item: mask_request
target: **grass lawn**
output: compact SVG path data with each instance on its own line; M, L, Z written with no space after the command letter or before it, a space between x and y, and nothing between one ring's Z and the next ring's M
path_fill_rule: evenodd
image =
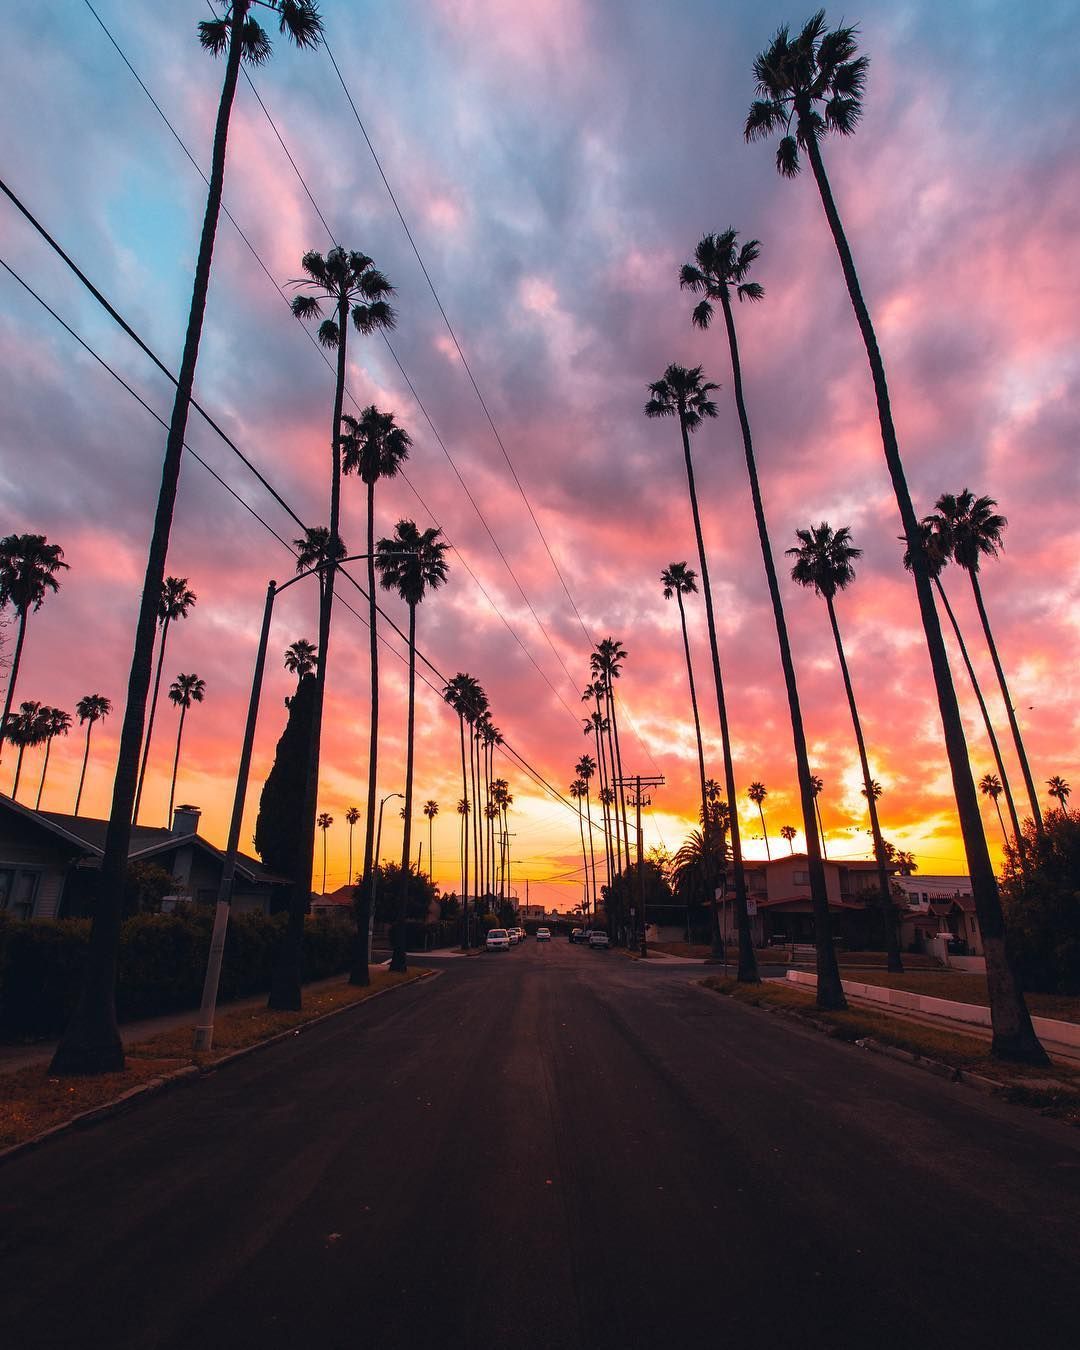
M845 1012L825 1012L818 1009L812 992L777 983L742 985L730 978L710 975L700 982L707 988L753 1006L779 1007L795 1015L832 1027L837 1038L852 1042L868 1037L912 1053L1000 1081L1007 1097L1045 1108L1048 1112L1080 1126L1080 1071L1056 1063L1052 1068L1002 1063L991 1058L989 1041L908 1021L873 1009L850 1009Z
M984 1006L988 1006L989 1002L985 977L981 974L968 974L950 970L937 972L906 972L901 975L873 972L865 972L852 976L857 982L895 988L926 995ZM1080 998L1076 997L1040 994L1027 994L1026 999L1032 1015L1076 1023L1080 1023Z
M219 1010L215 1025L214 1049L206 1055L192 1053L193 1030L198 1010L192 1010L190 1025L154 1035L127 1047L124 1072L85 1078L51 1078L46 1067L35 1065L0 1075L0 1150L22 1142L82 1113L109 1103L132 1089L165 1077L189 1066L211 1064L237 1049L245 1048L301 1026L338 1009L366 1000L382 990L428 977L432 972L413 968L403 975L382 971L372 972L370 987L352 988L343 974L341 984L315 992L305 992L303 1010L277 1013L264 1008Z

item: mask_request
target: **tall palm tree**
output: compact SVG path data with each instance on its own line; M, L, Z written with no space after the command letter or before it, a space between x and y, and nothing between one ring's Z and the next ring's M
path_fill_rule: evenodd
M627 653L618 640L608 636L598 644L589 659L595 681L601 681L604 687L607 710L614 750L615 779L612 785L616 790L622 817L623 840L628 866L630 857L629 831L618 724L614 694L614 682L620 677L622 664L626 659Z
M23 701L17 713L8 712L3 728L3 739L19 748L11 797L17 799L24 753L26 749L36 747L44 742L47 735L48 709L38 701Z
M327 566L331 558L330 531L327 526L306 527L304 535L293 539L293 545L296 551L295 572L300 574L315 568L319 569L317 579L321 603L329 570ZM347 556L348 548L339 531L336 547L333 551L335 562L339 562Z
M979 709L991 748L1013 830L1013 835L1021 860L1024 855L1023 834L1011 787L994 727L964 638L942 582L941 575L949 560L947 544L931 523L924 521L919 523L919 546L923 552L928 574L949 620ZM904 553L904 566L908 571L912 571L912 551L909 546Z
M287 671L297 675L298 683L315 669L317 657L317 650L314 644L306 639L299 639L290 644L285 653L284 664Z
M986 641L997 677L1029 799L1037 833L1042 829L1041 813L1034 781L1004 671L990 624L979 580L980 562L983 557L995 557L1003 546L1003 533L1008 519L995 511L996 501L988 496L976 497L968 488L957 494L942 494L935 504L935 513L925 522L937 533L949 556L968 573Z
M1004 840L1007 846L1009 839L998 799L1003 790L1000 778L996 774L985 773L979 781L979 790L983 795L988 797L993 801L998 817Z
M760 547L771 601L789 709L806 847L818 966L817 1003L822 1008L846 1007L833 946L825 874L818 835L806 740L797 681L781 594L767 525L742 380L740 355L732 305L732 291L739 301L759 302L765 294L760 284L747 280L761 249L757 239L739 245L737 232L730 228L719 235L705 235L696 247L694 262L683 266L680 273L680 285L703 296L692 312L692 323L703 330L711 325L714 301L718 301L724 318L733 380L733 388Z
M587 796L588 792L587 784L580 777L573 780L569 787L569 795L577 805L577 812L579 823L579 832L583 858L583 868L585 876L586 895L588 891L588 871L589 861L585 837L584 820L581 803Z
M1006 950L1004 918L982 822L965 736L923 550L919 546L919 523L909 491L894 426L883 359L822 159L821 141L829 132L852 135L860 118L869 58L857 55L855 28L842 27L826 32L824 11L818 11L793 40L786 25L778 30L770 46L754 60L757 96L750 108L743 131L748 142L781 132L775 162L780 175L791 178L799 173L801 151L808 155L871 368L884 453L913 564L912 571L934 679L978 919L985 949L993 1031L992 1052L996 1057L1046 1063L1046 1056L1035 1035L1016 973Z
M711 821L700 719L683 596L697 593L696 574L685 562L672 562L661 573L664 598L677 600L695 732L698 761L702 827L708 837ZM714 879L709 892L713 922L712 927L714 955L719 955L721 938ZM703 856L707 860L710 855L706 852Z
M63 549L57 545L49 545L45 535L23 534L6 536L0 540L0 609L12 604L18 619L18 634L9 677L0 727L6 727L13 704L23 651L28 613L40 609L48 592L58 592L60 585L58 573L69 568L63 560ZM0 755L4 738L0 737Z
M341 475L357 465L360 448L350 442L351 420L342 417L350 320L362 337L394 328L397 319L389 301L394 289L366 254L335 246L325 256L313 249L303 255L302 267L307 276L292 283L308 291L293 298L292 313L302 320L321 318L317 333L320 344L336 352L336 374L331 429L331 469L328 535L325 544L325 561L320 576L320 611L315 704L304 810L305 845L302 856L309 858L313 849L322 724L337 565L346 552L340 537ZM294 879L290 920L269 1002L274 1009L300 1007L300 949L311 874ZM365 865L351 983L368 984L368 916L374 828L378 690L377 655L373 655L372 718L373 746L369 771ZM373 553L373 520L368 521L368 587L372 653L377 647ZM324 304L330 308L333 317L322 318Z
M794 856L794 851L793 842L797 835L797 829L790 825L785 825L780 828L779 834L789 843L789 851Z
M1068 782L1059 775L1053 775L1047 782L1048 794L1059 802L1059 807L1063 814L1068 814L1067 800L1071 794L1071 788Z
M471 807L468 798L462 798L458 800L456 809L461 819L459 847L459 859L461 866L463 882L461 896L462 919L463 925L462 948L468 948L467 876L467 858L468 818Z
M160 687L163 664L169 628L172 623L185 618L196 602L198 596L188 588L188 579L169 576L162 583L157 615L157 619L161 632L153 688L150 703L132 819L133 824L137 824L143 791Z
M194 702L202 703L205 693L205 681L194 674L188 675L181 673L169 688L168 697L179 709L180 713L169 801L167 828L172 827L174 801L182 735L187 711Z
M381 412L373 404L362 409L359 419L346 414L342 419L343 468L346 474L357 473L366 487L366 529L367 551L370 699L368 780L359 934L349 982L360 986L369 984L367 939L369 894L373 867L378 864L374 856L375 828L375 806L377 795L379 698L378 624L375 578L376 569L374 528L376 484L382 479L395 476L410 453L411 439L407 431L396 424L394 414Z
M378 540L376 561L382 588L396 592L409 608L409 675L404 821L400 888L390 970L403 972L406 968L406 929L407 901L411 870L410 854L413 793L416 664L416 611L426 594L443 586L448 576L446 556L449 546L442 538L441 529L433 527L421 532L412 520L398 520L393 536Z
M771 854L763 810L763 802L768 794L765 785L759 781L753 781L747 791L748 798L757 805L762 826L764 843L766 848L767 859L771 860Z
M424 802L422 810L429 823L429 876L434 880L433 833L433 824L435 816L439 813L439 803L432 798Z
M815 590L825 601L856 740L863 780L863 795L867 798L878 878L879 898L886 944L888 970L898 973L903 969L895 921L886 860L876 803L881 794L881 786L871 775L861 723L835 609L835 596L855 580L854 562L863 552L852 543L849 526L835 531L826 521L818 525L796 531L798 546L788 549L787 555L794 558L790 576L799 584Z
M67 711L52 707L47 707L42 710L43 718L44 740L46 749L35 806L36 811L40 809L52 742L57 735L66 736L70 731L72 724L72 717Z
M591 816L590 783L597 770L597 765L592 756L585 754L580 757L574 766L578 779L586 784L586 816L588 828L588 839L592 881L590 893L591 907L595 912L597 900L595 855Z
M327 831L334 824L334 818L329 814L324 812L317 815L316 825L323 833L323 844L322 848L323 858L322 881L321 895L325 895L326 891L327 859Z
M76 712L80 725L86 725L86 740L74 812L78 817L88 760L91 733L93 724L112 713L112 705L110 700L101 695L93 694L82 697L76 705Z
M348 886L354 883L352 863L353 859L353 834L354 826L360 818L360 810L354 806L349 806L345 812L345 818L349 827L348 838Z
M115 1017L115 990L122 903L157 616L210 279L211 265L222 194L230 116L242 60L249 65L263 64L271 54L270 39L251 13L252 0L233 0L224 17L199 23L201 46L215 56L227 56L216 121L208 190L186 333L163 462L162 473L135 634L109 822L98 879L98 893L81 993L74 1014L52 1060L52 1074L79 1074L115 1071L123 1068L124 1052ZM317 7L311 0L276 0L279 29L300 48L312 48L319 42L322 26Z
M459 723L463 794L458 804L458 810L462 817L462 896L463 948L468 946L469 820L470 804L474 799L470 794L465 745L465 723L471 715L480 687L475 678L461 671L444 686L443 698L459 716Z
M652 418L675 416L679 421L689 496L697 544L702 592L705 605L723 753L726 791L729 802L736 802L736 792L733 759L710 583L697 496L689 436L707 420L717 418L717 408L710 396L718 386L703 380L701 366L689 369L673 363L666 370L662 379L649 386L651 397L645 405L645 416ZM736 917L739 947L737 979L741 982L758 982L759 978L747 911L747 895L737 812L731 811L731 844Z
M820 776L812 772L810 782L815 804L823 858L827 859L826 837L823 827L820 806L820 796L824 786L824 781Z
M609 763L610 743L610 723L602 711L602 701L606 695L606 686L604 680L596 680L586 685L582 695L582 702L594 701L594 711L585 724L585 736L592 734L595 739L602 789L610 789L615 774L613 759ZM622 870L622 845L620 829L616 826L612 834L614 792L611 801L603 803L605 807L605 829L608 858L608 885Z

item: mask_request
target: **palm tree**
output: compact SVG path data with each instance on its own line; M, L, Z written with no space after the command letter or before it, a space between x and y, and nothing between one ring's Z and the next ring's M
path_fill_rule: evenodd
M964 638L942 582L941 574L949 560L947 545L931 523L924 521L919 523L919 539L929 576L948 617L975 697L981 713L1008 811L1019 856L1024 857L1023 834L997 737ZM904 566L908 571L912 571L912 550L906 547L904 554Z
M426 594L439 588L447 580L448 568L445 557L449 546L442 538L440 528L431 527L421 532L413 521L398 520L393 536L378 540L376 560L382 588L395 591L409 607L409 679L404 821L400 888L390 970L403 972L406 968L406 923L408 890L411 873L410 862L414 753L416 663L416 611Z
M1058 801L1060 810L1064 814L1068 813L1067 801L1071 793L1071 788L1068 782L1059 775L1053 775L1047 782L1048 794Z
M610 808L614 805L614 792L610 801L603 800L603 791L609 788L614 775L614 762L610 759L610 720L603 715L600 701L606 697L606 686L603 680L597 680L586 685L582 695L582 702L594 702L594 711L584 725L586 736L592 735L595 741L601 781L601 800L604 807L605 834L607 851L608 882L609 886L614 876L622 872L622 848L621 835L617 825L612 835L612 823L614 815Z
M433 799L429 799L424 804L422 810L429 823L429 876L434 880L433 837L433 822L435 817L439 812L439 803Z
M58 571L68 569L61 546L48 544L45 535L21 534L0 538L0 609L12 604L18 619L18 632L0 725L6 727L11 713L22 657L28 613L41 608L48 591L58 592L60 585ZM0 736L0 755L4 739Z
M58 735L66 736L69 732L72 724L72 716L59 708L47 707L42 710L44 735L46 750L35 806L35 810L40 810L44 785L48 766L52 740Z
M595 854L591 820L590 783L597 770L597 763L590 755L586 754L580 757L575 765L575 771L579 780L585 783L586 789L585 800L592 882L590 895L592 911L595 911L597 902Z
M569 795L577 804L577 812L579 823L579 833L583 856L583 868L586 880L586 894L588 883L588 853L585 838L584 819L580 803L588 794L587 784L580 778L576 778L569 786Z
M305 858L313 850L322 722L336 573L339 559L347 555L339 533L341 474L350 468L350 447L343 429L351 425L342 415L346 373L349 320L361 336L394 328L396 316L388 300L394 289L366 254L335 246L325 256L313 249L304 254L301 265L307 276L292 283L310 290L292 299L292 313L303 320L321 318L317 333L320 344L336 353L336 376L331 428L330 515L320 575L320 608L315 707L304 812ZM357 939L350 982L360 985L368 984L367 915L374 837L374 825L378 689L377 684L377 656L373 656L372 715L372 748L369 775L364 879L358 916ZM300 1007L300 950L310 877L295 878L287 939L269 1001L274 1008ZM373 550L373 521L368 522L368 582L372 652L377 644ZM322 318L323 304L329 304L333 317ZM314 549L323 541L311 540Z
M627 653L618 640L608 636L598 644L590 657L590 663L595 682L601 682L604 688L610 732L613 741L616 776L612 786L618 789L618 798L622 815L623 842L628 865L630 857L629 830L621 756L621 750L614 694L614 681L620 677L622 663L627 659Z
M154 682L150 703L132 820L137 825L155 718L168 632L171 623L186 617L198 598L188 587L188 579L169 576L163 580L157 614L157 619L161 632Z
M979 579L980 562L983 557L995 557L1003 544L1003 532L1008 520L995 511L996 501L988 496L975 497L971 490L965 489L959 494L942 494L935 504L935 513L924 522L937 534L949 556L968 573L986 641L994 666L1030 802L1036 831L1041 833L1042 825L1040 807L1022 736L985 606Z
M80 725L86 724L86 740L82 765L74 812L78 817L88 759L92 726L98 720L102 719L111 713L112 707L110 700L100 695L94 694L86 696L79 700L76 706L76 712Z
M463 795L458 804L458 810L462 817L462 899L463 947L468 947L469 817L471 800L465 748L465 721L469 718L481 691L475 678L459 671L444 687L443 698L459 716Z
M168 697L180 710L177 739L170 793L167 828L171 828L181 741L187 711L193 702L203 702L206 682L194 674L188 675L181 673L169 688Z
M790 575L798 584L815 590L825 601L856 740L863 780L862 794L867 798L878 878L879 894L886 945L888 970L899 974L903 970L884 849L876 805L882 791L881 784L871 776L861 723L835 610L835 596L855 580L854 562L863 551L852 544L849 526L835 531L826 521L796 532L799 545L786 551L794 560Z
M759 781L753 781L747 791L748 798L758 806L762 827L767 856L767 859L771 860L771 855L763 810L763 802L768 794L765 785Z
M20 704L18 713L8 712L3 728L3 739L18 747L15 777L11 795L13 800L17 798L23 758L26 749L36 747L45 741L47 734L48 708L36 701L25 701Z
M51 1074L101 1073L122 1069L125 1057L115 1018L115 988L122 903L157 616L211 272L212 257L221 202L230 116L242 60L253 66L264 63L271 54L271 41L251 13L251 0L233 0L225 16L200 22L200 43L210 54L227 56L216 122L209 184L186 333L166 445L161 480L134 641L109 822L99 874L98 891L82 988L75 1012L52 1060ZM316 46L323 26L314 0L276 0L279 27L299 48Z
M462 887L462 915L463 927L462 948L468 948L467 883L467 860L468 818L470 810L470 802L466 797L458 800L456 809L461 819L459 847L459 858L461 865L463 882Z
M919 523L910 495L894 426L884 364L822 158L820 141L831 131L850 136L860 120L868 57L856 55L855 29L845 26L826 32L824 11L818 11L793 40L786 25L778 30L770 46L755 59L754 70L758 96L751 105L743 132L748 142L782 131L775 162L782 177L797 176L802 150L808 155L866 351L874 385L883 447L913 565L912 570L935 684L976 909L985 950L993 1029L992 1052L997 1057L1044 1063L1047 1058L1035 1035L1017 976L1005 947L1005 929L999 894L984 831L961 718L923 551L919 546Z
M826 837L823 827L819 799L824 786L824 780L812 771L810 781L814 799L822 850L822 857L827 859Z
M732 306L732 291L739 301L759 302L765 294L760 284L746 279L761 250L757 239L739 245L737 232L730 228L719 235L705 235L696 247L694 263L684 265L680 273L680 285L703 296L692 312L692 323L704 331L711 325L714 301L719 301L726 328L735 399L760 546L771 601L788 702L801 804L815 932L818 972L817 1003L822 1008L846 1007L833 945L826 887L799 692L781 594L765 515L742 380L740 356Z
M910 876L919 869L913 853L898 849L893 852L892 860L898 867L901 875Z
M645 406L645 416L653 418L676 416L679 421L690 502L698 550L700 574L705 605L724 761L726 791L729 802L737 800L731 744L717 638L712 596L697 497L689 437L705 420L717 417L716 403L709 396L718 386L702 380L702 367L689 369L671 363L662 379L649 386L651 397ZM739 950L737 980L757 983L759 979L747 911L747 897L737 813L731 812L731 843Z
M317 658L317 650L314 644L306 639L299 639L290 644L285 653L284 660L285 670L298 676L298 683L314 670Z
M1009 840L998 799L1003 790L1000 778L996 774L985 773L979 781L979 789L982 794L992 799L996 810L1006 846Z
M323 833L323 869L321 894L325 896L326 890L327 858L327 832L334 822L334 818L324 811L318 815L316 823Z
M354 880L352 867L353 851L353 829L360 817L360 810L354 806L349 806L345 812L345 818L349 826L348 841L348 884L352 885Z
M411 442L408 432L398 426L392 413L382 413L372 404L363 409L358 419L346 414L341 420L342 432L343 469L346 474L357 473L366 486L367 504L366 540L367 547L370 702L368 779L360 931L349 982L355 985L368 985L367 910L373 867L377 865L374 855L378 757L379 683L374 524L376 484L382 479L395 476L408 456ZM390 327L393 323L393 314L384 326Z
M797 829L790 825L785 825L780 828L780 834L789 844L790 853L794 856L794 851L793 842L797 835Z

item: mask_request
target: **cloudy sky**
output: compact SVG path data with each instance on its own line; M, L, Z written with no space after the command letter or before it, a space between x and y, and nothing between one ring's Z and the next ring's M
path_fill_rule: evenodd
M381 338L351 343L349 394L393 411L415 438L406 478L379 488L377 529L386 534L401 515L441 525L455 546L450 584L419 611L419 644L440 672L472 671L486 687L496 723L516 749L564 792L579 754L590 636L617 635L630 652L619 687L625 769L667 776L647 815L646 842L676 847L694 819L696 766L677 616L658 581L666 563L696 560L676 425L642 417L646 386L676 360L720 382L719 418L696 436L695 449L740 785L764 780L769 835L799 820L789 722L721 333L693 331L676 272L703 233L731 226L760 241L764 303L738 313L746 389L775 551L812 521L850 526L864 552L856 583L838 604L889 837L933 873L965 870L913 589L900 564L898 514L885 471L865 358L812 179L779 180L769 146L742 142L752 60L779 22L802 23L804 11L701 0L559 0L528 6L504 0L323 0L329 44L565 582L560 580L460 360L326 52L298 52L281 39L254 84L334 237L371 255L397 287L394 349L445 450ZM964 486L995 497L1009 520L1005 554L984 566L984 588L1037 778L1080 778L1073 676L1080 655L1076 446L1080 419L1080 197L1073 5L864 3L855 15L872 64L862 128L824 151L883 348L916 509ZM10 276L0 271L0 527L62 543L71 572L31 624L19 694L68 708L90 691L121 701L164 439L160 426ZM205 193L201 178L83 0L40 0L8 16L0 70L5 95L3 177L167 364L178 366ZM225 202L218 236L196 395L307 524L326 520L332 375L275 286L298 276L301 253L332 242L252 89L242 81L231 125ZM184 467L167 568L198 592L196 610L171 636L165 674L197 671L208 696L188 717L178 794L204 808L204 833L223 839L264 587L293 569L285 548L192 459ZM830 854L868 856L857 758L822 601L782 580ZM198 164L207 167L222 66L198 47L196 0L157 6L93 0L95 9ZM366 629L343 609L336 618L320 806L337 818L329 836L331 888L347 879L345 808L366 792ZM166 419L168 385L5 200L0 208L0 255ZM580 897L580 849L575 816L508 764L517 875L547 901ZM435 877L455 884L456 718L421 685L416 794L442 803L435 835ZM315 595L296 586L280 603L243 838L248 840L291 683L276 657L294 637L315 635ZM296 525L196 415L188 442L286 540ZM391 633L385 652L381 791L401 788L405 672ZM1005 722L966 578L951 567L945 577L995 716ZM164 823L176 713L162 706L143 820ZM120 715L97 732L84 806L106 814ZM701 605L689 610L712 774L722 776ZM43 805L70 811L82 748L76 735L55 748ZM957 671L975 772L993 768L968 685ZM358 551L365 528L361 485L346 482L342 535ZM755 810L742 800L749 856L764 852ZM400 834L396 814L384 833L384 856Z

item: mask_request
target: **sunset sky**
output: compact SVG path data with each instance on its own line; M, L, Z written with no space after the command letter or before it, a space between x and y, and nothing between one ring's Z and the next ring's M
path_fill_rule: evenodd
M965 872L933 686L882 453L866 359L812 177L778 178L771 144L743 144L753 58L783 20L799 26L810 10L694 0L556 0L531 6L503 0L322 0L327 39L588 633L618 636L630 653L619 686L624 768L667 777L646 815L645 844L676 848L696 818L696 760L676 606L663 598L659 572L673 560L697 565L676 423L643 418L647 387L675 360L720 383L719 416L694 442L740 789L760 778L774 856L782 824L800 825L790 727L722 335L695 331L676 275L702 234L730 226L760 241L764 303L738 310L746 391L775 554L809 523L849 525L865 556L838 607L889 838L932 873ZM851 13L872 62L862 128L824 152L883 348L910 487L921 515L942 491L989 493L1009 520L1004 556L983 567L985 593L1040 790L1052 773L1080 784L1074 676L1079 658L1077 447L1080 424L1080 115L1075 96L1075 6L865 2ZM377 532L388 535L399 516L441 525L454 545L449 584L419 609L418 643L441 673L474 673L507 740L564 794L580 754L589 645L457 354L329 59L279 40L253 81L336 238L371 255L397 288L394 349L538 618L534 618L381 338L351 341L348 386L355 401L393 411L415 440L405 480L379 486ZM0 533L37 532L62 545L71 570L31 623L17 695L68 708L93 691L118 705L96 736L83 811L107 815L135 617L164 444L163 429L5 272L0 271ZM206 187L82 0L40 0L8 14L0 63L7 133L1 175L168 365L178 366ZM292 574L292 556L198 464L185 462L166 570L188 578L199 604L171 633L165 675L197 671L208 693L187 719L177 798L203 807L203 834L223 843L266 581ZM332 374L228 218L221 218L195 395L309 525L326 522ZM789 581L782 582L830 857L870 857L858 762L823 602ZM300 275L301 253L332 244L250 87L241 81L232 122L224 202L278 284ZM207 167L222 66L198 47L196 0L154 6L95 0L93 5L199 164ZM364 805L368 724L367 629L341 607L335 616L319 809L331 812L329 889L346 882L347 805ZM172 389L3 198L0 202L0 255L167 420ZM569 906L581 897L577 817L502 759L513 795L514 869L534 898ZM419 686L416 803L436 798L435 879L457 890L457 717L424 685ZM295 637L316 637L315 590L297 585L279 603L242 840L248 845L291 685L279 656ZM195 413L187 440L286 540L299 529ZM950 566L944 579L972 649L1021 806L1022 785L966 576ZM384 646L380 790L403 786L405 665ZM161 700L143 822L164 825L177 714ZM702 605L688 603L711 774L723 777ZM83 748L78 728L53 750L43 806L70 812ZM959 659L955 671L977 777L994 766ZM364 492L353 478L345 481L342 534L353 552L363 548ZM756 808L741 798L747 856L765 856ZM31 753L19 797L32 805L41 756ZM382 855L399 849L400 821L388 806ZM983 804L994 857L1002 840L992 806ZM6 751L0 783L9 792L15 755Z

